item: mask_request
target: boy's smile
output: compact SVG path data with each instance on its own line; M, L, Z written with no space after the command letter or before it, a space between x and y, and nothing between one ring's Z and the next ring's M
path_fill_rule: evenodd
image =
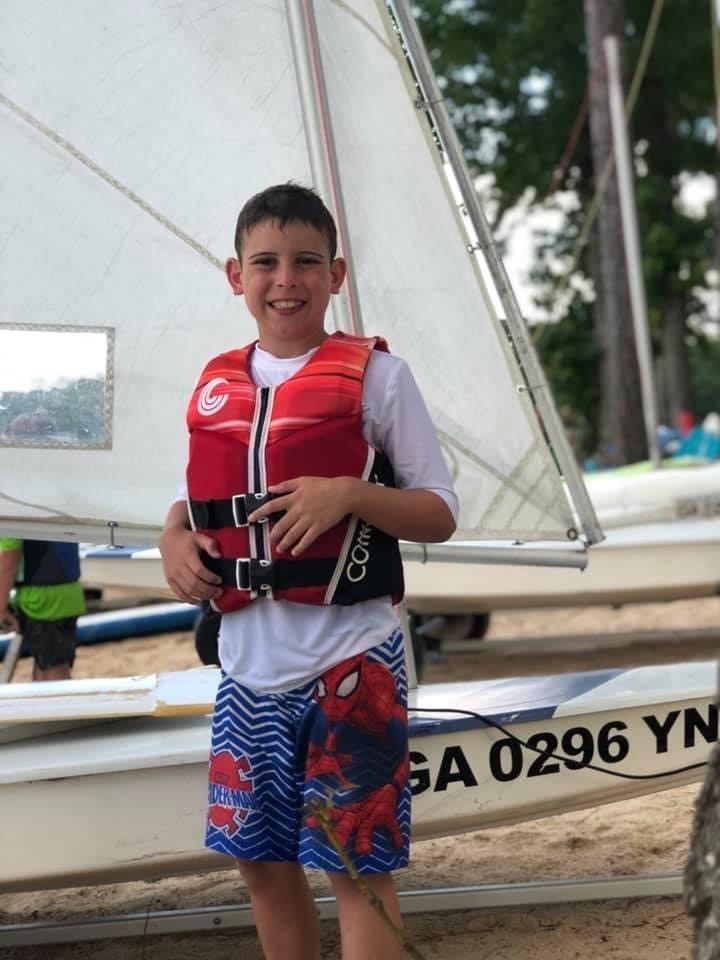
M248 308L257 322L260 347L280 357L300 356L325 339L324 318L331 294L339 292L346 273L346 263L341 257L330 263L327 237L320 231L302 222L292 221L281 227L277 221L266 221L255 226L243 237L242 260L230 259L225 266L228 279L235 294L244 294Z

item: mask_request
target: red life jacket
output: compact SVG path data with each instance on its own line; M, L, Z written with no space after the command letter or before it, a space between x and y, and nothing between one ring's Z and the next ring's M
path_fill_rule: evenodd
M338 333L325 339L308 362L296 374L278 386L258 388L251 379L249 362L254 343L214 358L204 369L189 403L187 419L190 436L189 461L187 470L188 504L193 528L214 537L223 556L218 560L203 554L203 563L223 578L223 593L212 605L224 612L240 609L256 599L282 599L311 604L349 604L390 594L397 603L404 592L398 541L352 514L319 536L298 559L275 551L269 540L271 522L248 524L247 516L269 498L268 486L301 476L353 476L392 487L395 483L388 457L370 447L363 435L361 398L364 374L372 349L388 350L381 338L360 338Z

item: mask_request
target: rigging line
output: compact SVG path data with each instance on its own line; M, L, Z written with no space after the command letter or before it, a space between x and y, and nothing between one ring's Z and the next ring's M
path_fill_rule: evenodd
M551 179L543 201L547 200L558 189L573 156L581 133L588 116L590 99L590 84L588 84L564 151Z
M578 291L576 287L571 286L571 278L577 269L580 255L587 242L598 212L600 201L607 187L614 168L614 155L610 153L598 179L595 192L588 208L585 220L572 252L570 266L558 285L556 292L569 291L569 298L564 305L565 311L569 309ZM665 0L655 0L650 16L627 98L625 104L625 118L628 123L632 117L657 31ZM535 342L542 336L542 329L537 329L533 338Z
M368 19L360 14L355 10L344 0L331 0L331 3L357 22L383 46L385 50L394 56L394 51L393 47L388 41L386 36L384 36L372 25ZM384 5L384 0L380 0Z
M0 499L17 505L34 509L45 511L63 520L72 521L79 519L74 516L65 512L53 508L43 504L37 504L20 499L0 491ZM39 521L52 519L44 516L37 518Z
M196 240L171 221L136 193L97 164L71 143L21 107L7 96L0 92L0 102L21 119L81 163L137 206L214 266L224 271L224 263Z

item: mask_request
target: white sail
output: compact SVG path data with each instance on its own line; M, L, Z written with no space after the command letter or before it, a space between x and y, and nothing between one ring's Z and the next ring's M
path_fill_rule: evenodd
M3 147L0 157L0 290L0 529L25 533L107 541L111 524L118 542L152 542L183 475L186 446L184 407L200 368L211 355L254 339L255 327L241 300L233 298L219 267L230 254L237 210L251 194L275 182L314 182L301 95L285 3L127 0L122 4L53 0L39 7L9 0L0 13L0 119ZM479 271L424 113L415 107L413 81L383 3L372 0L315 0L324 83L349 235L351 266L365 333L386 335L392 350L408 360L428 404L455 479L462 505L457 538L566 540L578 521L547 447L530 398ZM38 372L40 355L57 354L59 391L79 390L97 375L72 375L49 334L58 329L78 354L88 331L96 330L107 349L103 422L60 429L53 419L53 394ZM19 338L38 362L23 362ZM17 405L24 395L29 408L18 418Z

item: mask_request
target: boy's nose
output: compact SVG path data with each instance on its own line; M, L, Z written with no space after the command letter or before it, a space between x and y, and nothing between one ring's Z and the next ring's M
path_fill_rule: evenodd
M294 267L287 265L289 266L279 266L276 276L276 282L278 286L287 287L295 286L297 282Z

